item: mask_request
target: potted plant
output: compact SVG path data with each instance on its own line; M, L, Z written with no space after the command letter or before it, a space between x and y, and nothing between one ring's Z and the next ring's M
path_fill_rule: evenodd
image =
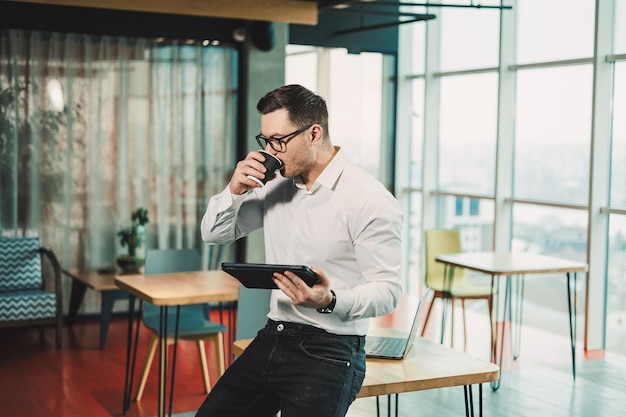
M131 214L132 225L121 228L117 233L122 247L128 247L128 254L117 257L117 264L122 270L122 272L137 273L144 262L145 258L145 226L149 221L147 209L140 207Z

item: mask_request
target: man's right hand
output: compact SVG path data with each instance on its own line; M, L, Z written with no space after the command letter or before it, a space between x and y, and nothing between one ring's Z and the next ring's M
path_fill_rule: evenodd
M263 179L265 175L266 169L262 163L265 159L265 156L261 153L257 151L250 151L245 159L238 162L235 170L229 184L230 192L235 195L240 195L245 193L251 189L261 185L247 177L249 175L261 179Z

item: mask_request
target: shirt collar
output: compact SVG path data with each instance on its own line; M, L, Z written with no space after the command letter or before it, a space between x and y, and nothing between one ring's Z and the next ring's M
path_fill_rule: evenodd
M336 146L335 148L337 151L332 159L315 181L309 193L315 193L321 186L332 190L335 186L348 161L347 160L344 152L342 152L340 147ZM300 176L298 176L294 181L295 186L302 189L306 189Z

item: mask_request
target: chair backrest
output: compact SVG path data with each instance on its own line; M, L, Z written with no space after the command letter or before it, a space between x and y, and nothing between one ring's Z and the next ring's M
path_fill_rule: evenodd
M444 264L435 261L436 255L451 253L462 253L462 247L459 229L434 229L425 231L425 250L426 260L425 281L426 285L432 288L440 289L439 286L443 284L443 280ZM455 272L455 280L464 278L464 270L459 268Z
M259 330L264 327L267 321L267 317L270 307L271 290L263 289L255 289L247 288L242 285L239 291L237 319L236 334L235 336L236 340L254 338Z
M41 256L39 251L40 245L38 237L0 237L0 291L36 290L42 288L43 283L42 279L41 260Z
M176 272L180 272L197 271L201 269L201 263L199 253L193 249L149 249L146 254L144 274L154 274Z
M199 253L193 249L149 249L146 253L144 272L146 275L163 273L196 271L201 270L201 261ZM159 307L153 305L147 302L143 302L143 313L144 317L159 314ZM206 314L208 314L208 304L203 307ZM196 308L196 306L183 306L184 309Z

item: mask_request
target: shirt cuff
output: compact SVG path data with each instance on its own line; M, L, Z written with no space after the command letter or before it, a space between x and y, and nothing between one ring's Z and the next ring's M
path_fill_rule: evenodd
M352 290L339 290L333 289L336 295L336 303L334 308L333 313L342 316L346 316L351 309L354 302L354 296Z
M230 191L229 185L227 185L226 190L225 188L224 193L230 195L231 199L231 206L235 208L239 208L243 203L249 193L249 192L240 195L236 194L232 194Z

